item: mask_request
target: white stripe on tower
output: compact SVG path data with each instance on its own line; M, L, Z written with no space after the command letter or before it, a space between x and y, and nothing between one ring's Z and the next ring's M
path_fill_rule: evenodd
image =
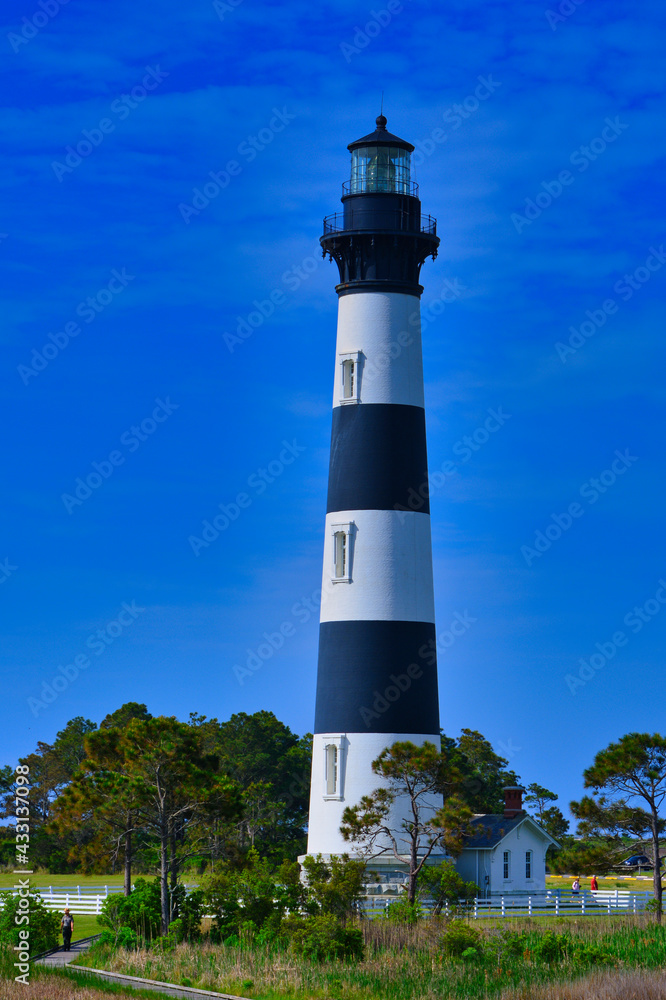
M308 853L337 854L350 850L339 831L343 811L380 784L370 765L380 752L397 740L438 742L439 725L429 504L427 500L427 469L418 276L425 257L435 255L438 242L432 223L424 229L415 188L409 181L409 154L414 147L386 131L384 118L380 116L376 132L352 144L352 182L343 196L344 218L341 227L326 220L322 247L337 261L340 270L338 330L325 542ZM392 822L398 829L405 814L405 803L395 803Z

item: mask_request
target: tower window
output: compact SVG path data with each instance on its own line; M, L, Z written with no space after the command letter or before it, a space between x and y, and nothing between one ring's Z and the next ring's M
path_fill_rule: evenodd
M361 352L346 353L339 356L340 366L340 387L339 400L341 404L352 403L358 403L360 400L359 394L361 367Z
M336 523L331 526L333 531L332 546L332 574L331 578L334 583L340 582L351 583L352 542L354 525L350 522Z
M510 851L503 851L503 879L507 881L510 877Z
M350 399L354 397L356 388L355 381L355 361L348 359L342 363L343 377L343 398Z
M322 740L323 750L323 798L343 801L343 793L346 738L344 734L337 735L327 735L314 738Z
M532 878L532 851L526 851L525 858L525 876L528 880Z
M338 754L338 750L335 745L329 744L326 748L326 795L335 795L337 790Z

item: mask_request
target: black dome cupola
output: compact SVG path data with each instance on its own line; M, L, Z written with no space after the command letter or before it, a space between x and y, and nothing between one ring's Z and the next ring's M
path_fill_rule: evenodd
M340 274L339 295L371 290L398 291L420 296L422 288L419 282L420 267L428 256L436 257L439 240L436 234L436 221L429 216L422 216L417 184L411 180L411 155L414 145L387 131L387 118L381 114L377 117L375 131L349 144L351 155L351 178L342 185L343 212L326 217L324 221L324 234L320 240L324 255L328 254L338 265Z

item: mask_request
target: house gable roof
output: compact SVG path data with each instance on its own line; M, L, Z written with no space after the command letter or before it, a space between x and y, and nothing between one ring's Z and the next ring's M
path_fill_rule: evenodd
M472 849L492 849L502 842L508 835L522 825L527 824L545 840L549 841L553 846L560 847L559 843L542 829L535 820L525 814L511 818L507 818L502 814L478 814L471 821L474 831L465 840L463 850Z

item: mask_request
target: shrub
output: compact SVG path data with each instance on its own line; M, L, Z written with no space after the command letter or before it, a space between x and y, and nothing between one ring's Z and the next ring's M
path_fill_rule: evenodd
M30 932L29 943L31 956L53 949L58 946L60 933L60 915L47 909L39 896L35 895L29 895L29 923L16 924L15 918L19 912L20 897L7 891L0 894L4 902L3 908L0 912L0 941L13 947L19 943L19 930L28 928Z
M424 895L431 897L434 903L434 914L439 915L445 904L456 906L462 901L474 900L479 892L478 886L473 882L465 882L450 861L444 861L438 865L424 866L419 875L417 884L420 892Z
M362 860L350 859L348 855L332 856L325 862L321 855L314 856L308 855L303 859L303 867L307 881L307 885L305 905L312 913L331 914L343 919L353 913L356 905L365 892L366 866Z
M385 913L385 918L391 922L402 924L415 924L423 915L423 908L419 902L410 903L408 896L405 894L390 904Z
M572 940L568 933L560 934L550 932L546 932L538 938L532 949L533 953L535 959L549 964L564 959L572 950Z
M214 914L213 939L223 940L235 932L243 925L251 922L256 929L279 922L287 909L299 907L303 889L298 878L298 865L286 862L275 872L270 862L259 857L256 851L250 850L245 869L237 870L226 867L208 875L202 880L203 894L208 911Z
M300 926L293 930L291 938L291 946L294 953L314 961L337 960L362 960L364 948L362 932L358 929L343 925L333 914L322 914L299 922Z
M468 949L473 948L480 954L482 950L480 931L461 920L452 920L441 936L440 945L445 955L452 957L460 957Z
M123 926L130 928L139 936L148 940L159 934L161 926L161 903L159 882L138 878L129 896L118 894L111 895L105 900L98 921L102 926L111 929L117 936Z

